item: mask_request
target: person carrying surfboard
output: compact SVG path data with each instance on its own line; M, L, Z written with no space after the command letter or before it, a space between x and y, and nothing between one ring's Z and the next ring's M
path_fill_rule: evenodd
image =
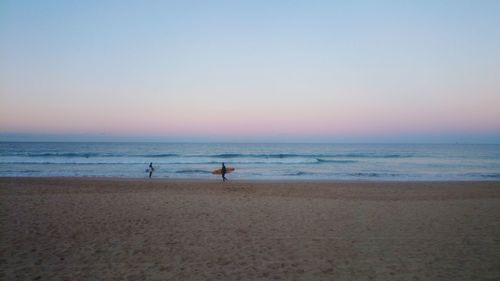
M232 172L235 171L235 168L231 167L226 167L224 162L223 164L222 162L222 167L223 168L212 171L212 174L215 175L222 175L223 182L224 181L228 180L227 179L224 175Z
M223 182L227 180L227 177L226 179L225 175L227 171L227 170L224 163L222 163L221 173L223 181Z
M149 173L149 178L153 177L152 176L153 170L154 172L154 166L153 168L152 162L150 162L149 167L147 170Z

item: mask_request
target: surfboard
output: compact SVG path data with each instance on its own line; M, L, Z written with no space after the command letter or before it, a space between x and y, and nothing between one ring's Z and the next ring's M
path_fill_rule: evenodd
M211 174L218 175L222 174L222 169L218 169L211 172L213 173ZM235 169L236 168L228 167L226 169L226 173L230 173L234 171Z

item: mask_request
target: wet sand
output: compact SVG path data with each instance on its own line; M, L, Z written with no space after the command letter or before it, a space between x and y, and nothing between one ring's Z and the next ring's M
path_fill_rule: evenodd
M500 280L500 182L334 182L196 181L129 179L63 178L0 178L0 280Z

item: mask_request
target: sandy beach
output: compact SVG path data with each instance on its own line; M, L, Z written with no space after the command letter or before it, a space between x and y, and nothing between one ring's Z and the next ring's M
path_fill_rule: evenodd
M217 181L75 178L0 178L0 280L500 280L500 182L339 182L231 181L224 183Z

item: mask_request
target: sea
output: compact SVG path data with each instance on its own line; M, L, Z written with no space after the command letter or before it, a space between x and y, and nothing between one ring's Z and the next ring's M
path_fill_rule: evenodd
M271 180L379 180L383 181L500 180L500 145L470 144L332 144L224 143L125 143L29 142L0 142L0 177L108 177L141 178L148 177L147 169L150 162L155 168L153 178L206 179L219 179L220 176L211 175L211 171L220 168L223 162L228 167L234 167L236 171L226 176L230 179Z

